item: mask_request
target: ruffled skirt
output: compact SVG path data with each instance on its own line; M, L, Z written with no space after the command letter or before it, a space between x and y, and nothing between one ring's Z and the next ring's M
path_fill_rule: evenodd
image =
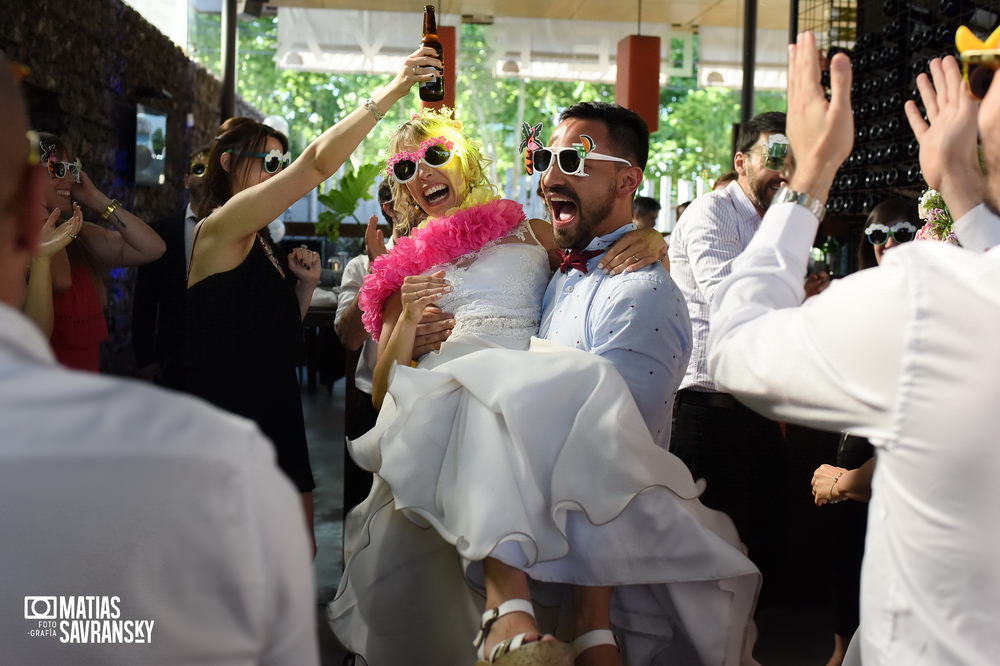
M483 607L481 560L489 555L525 571L532 580L541 630L572 639L568 584L614 587L612 619L627 665L750 664L751 620L760 580L756 567L744 556L734 526L724 514L705 508L697 499L700 490L681 460L654 444L623 379L606 359L533 338L529 351L506 348L506 341L465 336L449 341L418 368L396 367L375 429L349 445L356 463L377 475L370 496L349 515L345 524L345 573L327 616L341 642L373 666L473 664L475 657L472 643Z

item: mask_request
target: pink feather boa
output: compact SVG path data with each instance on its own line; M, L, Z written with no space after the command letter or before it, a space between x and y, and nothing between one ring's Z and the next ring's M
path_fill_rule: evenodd
M514 201L499 199L483 204L460 210L449 216L432 219L424 226L413 230L409 237L399 238L390 252L375 259L371 266L371 273L365 277L359 296L359 306L363 312L362 320L367 331L378 341L381 334L384 304L387 298L399 290L407 276L418 275L435 266L443 265L454 259L478 250L491 241L504 237L526 219L521 205Z

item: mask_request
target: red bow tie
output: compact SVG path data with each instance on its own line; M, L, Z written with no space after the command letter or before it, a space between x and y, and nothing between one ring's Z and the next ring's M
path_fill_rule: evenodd
M588 260L604 253L604 250L586 250L573 249L565 251L559 267L562 273L568 272L571 268L575 268L585 274L588 272L587 264Z

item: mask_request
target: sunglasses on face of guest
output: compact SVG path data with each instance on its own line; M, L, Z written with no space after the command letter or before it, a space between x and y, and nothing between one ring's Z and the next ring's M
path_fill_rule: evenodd
M82 169L82 165L79 159L72 162L57 161L50 158L47 163L48 170L51 178L56 179L60 179L64 177L68 174L78 183L80 182L80 173Z
M871 245L876 246L884 245L890 238L894 239L896 243L904 243L913 240L917 231L917 227L906 221L902 221L894 224L890 227L884 224L878 223L870 224L865 230L867 239Z
M764 166L769 170L777 172L782 172L785 168L788 160L789 144L788 139L782 134L774 134L769 137L767 143L761 145L761 153L764 160Z
M1000 50L990 49L970 50L960 54L963 71L963 77L967 84L972 95L977 99L982 100L986 95L993 80L995 71L1000 67Z
M592 151L583 154L575 147L546 147L537 149L532 152L532 166L535 172L546 173L555 162L563 173L567 175L584 177L589 175L584 170L586 160L607 161L621 163L632 167L631 162L625 159Z
M246 152L238 154L242 157L257 158L262 158L264 171L269 174L273 174L291 164L291 157L290 152L283 152L279 149L273 149L267 153L259 152ZM232 150L228 150L227 153L232 153Z
M450 162L454 153L454 144L442 136L424 140L416 152L401 152L394 155L388 160L387 173L400 183L410 182L417 174L419 162L422 162L434 168L441 168Z

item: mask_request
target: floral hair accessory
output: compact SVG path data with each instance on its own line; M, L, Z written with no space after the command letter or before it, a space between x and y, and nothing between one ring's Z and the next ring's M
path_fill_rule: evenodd
M386 299L399 290L405 277L420 274L435 266L441 266L459 257L479 250L488 242L504 237L526 219L522 206L514 201L498 199L486 203L459 210L451 215L429 220L424 226L414 229L410 236L398 238L389 254L380 255L371 265L371 273L365 277L359 296L359 305L363 312L362 320L367 331L378 341L381 335L383 307Z
M953 231L954 222L950 212L940 193L933 189L928 189L921 196L918 203L918 211L919 217L926 222L916 235L917 240L935 240L947 242L956 245L961 245Z

